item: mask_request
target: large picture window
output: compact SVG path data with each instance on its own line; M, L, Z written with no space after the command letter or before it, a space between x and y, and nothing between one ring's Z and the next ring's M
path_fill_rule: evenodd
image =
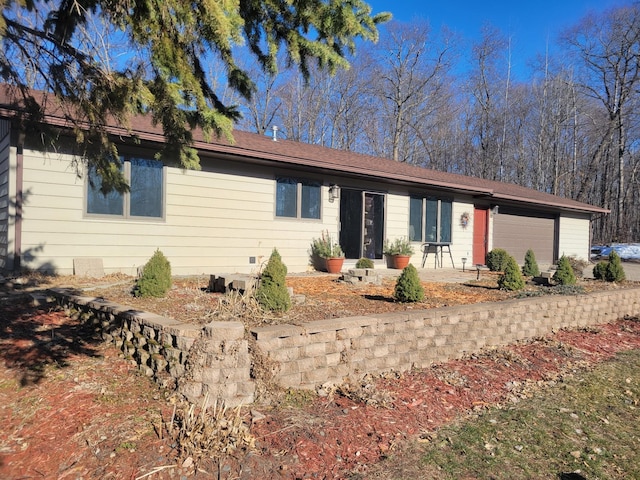
M409 227L409 240L417 242L451 242L452 210L452 204L451 200L432 197L414 197L410 197Z
M319 182L282 177L276 178L276 216L281 217L311 219L320 219L321 193L321 186Z
M87 214L118 216L126 218L162 218L164 213L164 169L161 161L142 158L123 158L121 168L130 187L129 193L121 193L113 191L105 195L100 191L102 179L94 169L89 169L87 188L87 200L86 204Z

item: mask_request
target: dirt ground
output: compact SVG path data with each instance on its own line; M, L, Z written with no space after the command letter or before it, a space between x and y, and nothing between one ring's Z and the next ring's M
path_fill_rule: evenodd
M14 294L16 285L8 285L0 309L0 478L164 479L186 477L236 479L275 478L366 478L367 468L403 446L404 441L429 437L429 432L460 416L471 415L493 405L515 402L623 350L640 348L640 321L635 317L588 329L556 332L548 337L470 356L466 359L439 364L428 369L350 380L342 386L314 395L299 391L277 392L270 403L259 403L239 411L255 440L255 449L240 449L220 461L183 453L169 431L177 399L154 385L112 347L99 342L94 333L49 305L34 307ZM294 307L288 317L262 317L257 323L307 320L319 317L352 315L403 308L425 308L481 301L498 301L513 295L496 289L491 278L474 285L424 283L428 299L423 305L401 305L390 300L391 283L363 288L340 284L327 275L291 278L295 292L305 296L305 303ZM204 291L201 280L187 279L175 284L166 303L157 302L150 311L189 320L208 321L237 307L220 307L220 299ZM128 279L107 277L89 293L113 300L130 299ZM50 280L26 281L22 288L43 288ZM83 283L81 279L56 279L77 288ZM599 282L585 282L586 289L603 288ZM247 315L253 310L244 306L242 312Z
M521 295L538 293L545 288L529 283L524 292L510 292L497 289L498 273L484 271L478 280L473 272L464 282L450 281L422 281L426 296L422 302L412 303L401 303L394 301L393 296L396 277L387 275L381 277L381 284L352 284L340 280L340 275L316 274L287 276L287 285L293 289L295 300L291 309L284 313L266 313L260 310L254 299L247 295L226 295L208 292L208 276L177 277L165 298L139 298L133 296L134 278L117 274L95 279L70 277L35 278L39 288L58 286L74 289L82 295L108 300L140 310L148 311L185 322L204 324L214 320L243 320L248 327L282 323L296 324L315 320L372 314L411 309L417 310L472 303L501 301ZM627 282L623 284L607 283L586 279L580 282L580 286L585 292L607 288L624 288L640 282Z

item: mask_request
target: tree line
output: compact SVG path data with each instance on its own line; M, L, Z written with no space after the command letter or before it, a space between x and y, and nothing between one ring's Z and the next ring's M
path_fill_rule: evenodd
M378 156L430 168L488 179L513 183L610 209L612 213L594 218L592 235L594 243L640 241L640 15L640 6L634 4L584 16L577 24L567 27L552 49L553 53L532 60L532 75L526 80L515 78L511 62L512 50L509 38L491 26L485 27L479 40L470 46L445 29L434 32L426 21L390 22L380 32L379 43L362 46L349 60L352 67L332 74L320 69L312 69L307 81L283 65L277 74L246 65L259 88L250 102L238 99L243 116L238 127L267 135L274 124L288 139ZM462 58L470 68L460 72Z

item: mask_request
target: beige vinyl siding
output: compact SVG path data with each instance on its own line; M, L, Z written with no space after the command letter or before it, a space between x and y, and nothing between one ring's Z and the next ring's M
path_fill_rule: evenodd
M406 195L387 194L386 231L385 238L392 242L397 238L409 238L409 225L410 197ZM420 268L422 256L420 250L420 242L412 242L414 249L414 254L411 258L410 263Z
M578 258L588 261L590 257L590 218L586 216L569 215L565 214L559 217L559 255L575 256Z
M77 179L70 163L71 158L56 154L46 154L25 149L24 154L23 210L22 247L22 267L67 273L72 273L72 260L74 251L82 251L77 246L78 241L72 237L74 233L85 232L80 223L82 219L82 181ZM80 241L80 245L90 241Z
M311 241L326 229L337 239L340 201L328 202L328 184L349 185L340 178L322 178L257 166L239 166L229 161L204 159L202 171L186 171L166 166L164 217L160 219L139 219L85 214L85 180L77 176L71 164L72 157L59 154L47 154L24 149L24 197L22 241L23 267L48 270L63 274L73 274L73 258L102 258L106 273L122 272L133 276L158 248L168 257L175 275L241 273L257 272L267 260L273 248L277 248L290 272L302 272L310 269L308 253ZM276 175L321 181L321 219L290 219L275 217ZM461 267L460 258L471 256L473 227L473 203L466 197L453 200L452 252L457 269ZM385 196L385 237L391 239L408 236L409 224L409 194L397 189ZM565 216L560 219L560 253L588 256L589 222L587 218ZM12 248L11 227L6 220L11 217L11 196L15 197L9 177L9 146L6 138L0 144L0 215L5 215L0 232L0 248ZM460 224L460 217L464 211L471 213L471 221L465 229ZM412 264L421 265L420 244L416 243ZM384 191L383 184L371 185L375 191ZM11 251L2 260L12 257ZM445 258L444 266L451 266Z
M473 203L468 202L461 200L454 200L452 208L452 239L451 252L454 262L456 268L462 269L462 257L467 258L466 268L470 268L473 258L473 217L474 207ZM463 213L469 213L469 221L466 227L463 227L460 220ZM451 267L450 259L444 258L443 263L443 267Z
M257 168L248 176L238 176L230 164L220 161L200 171L185 171L175 168L166 168L165 218L140 220L106 216L93 216L84 214L85 183L70 166L71 157L62 155L47 155L32 151L25 151L25 192L29 192L24 211L23 249L32 253L22 261L26 268L42 268L62 274L73 274L73 258L101 257L106 273L121 272L133 275L139 266L144 264L158 247L167 256L176 275L245 272L256 272L268 258L273 248L277 248L291 272L308 270L308 249L312 239L319 236L324 228L336 233L339 202L328 203L327 186L322 187L322 220L276 219L274 214L275 194L275 176L270 170ZM250 257L255 257L256 263L250 264Z
M306 271L309 263L308 251L312 238L319 237L324 228L336 235L339 202L328 203L327 186L322 187L322 220L276 218L274 208L276 191L274 174L268 170L255 168L249 176L242 176L222 162L217 165L225 171L218 172L202 172L170 170L168 183L167 224L180 226L180 231L189 234L187 241L199 244L203 261L215 268L214 272L255 271L267 260L274 247L278 250L290 272ZM182 258L181 263L191 268L199 262L198 258L192 258L192 251L176 249L176 255ZM257 264L248 264L251 256L256 257ZM182 242L182 238L176 237L173 242Z
M389 193L386 197L386 203L385 207L386 211L386 228L385 232L386 238L393 239L400 237L407 237L409 232L409 198L406 194L402 195L393 193Z
M9 121L0 121L0 270L12 269L13 265L13 259L10 253L10 243L13 241L12 232L10 228L10 220L11 214L10 210L11 206L10 163L11 157Z

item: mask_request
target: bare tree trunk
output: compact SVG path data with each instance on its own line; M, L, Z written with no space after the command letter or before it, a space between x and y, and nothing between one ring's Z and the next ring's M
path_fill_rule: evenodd
M499 157L499 170L498 181L504 181L505 175L504 171L505 167L505 153L506 147L507 125L508 114L510 110L509 105L509 96L511 73L511 40L509 37L508 44L508 53L507 72L502 119L502 136L500 144Z

